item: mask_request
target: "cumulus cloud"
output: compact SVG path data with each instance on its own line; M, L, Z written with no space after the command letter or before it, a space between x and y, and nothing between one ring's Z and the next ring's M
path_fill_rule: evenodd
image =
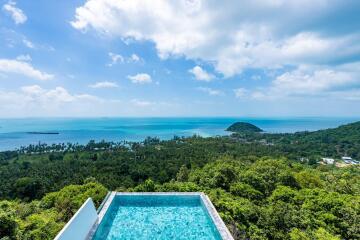
M50 89L46 89L38 85L22 86L20 90L7 92L3 90L0 90L0 108L1 112L5 112L7 116L72 116L91 115L94 113L100 111L110 104L114 108L113 102L99 98L99 97L87 94L75 94L60 86Z
M128 79L130 79L132 83L138 84L142 84L151 83L152 81L152 79L150 75L146 73L139 73L135 75L130 75L129 74Z
M360 62L356 62L349 64L344 64L330 68L325 66L301 65L296 69L279 74L273 79L269 87L261 89L250 90L243 88L236 89L234 90L236 97L243 98L250 98L260 100L276 99L288 97L306 96L317 97L333 97L351 100L359 99L356 97L351 98L350 96L356 96L359 91L360 83Z
M32 101L45 103L49 102L56 103L61 103L72 102L80 100L84 100L101 101L101 99L95 96L86 94L70 94L65 88L61 87L60 86L53 89L44 89L38 85L33 85L29 86L25 86L21 87L22 93L26 95L26 97L31 98Z
M238 98L243 98L247 96L248 92L248 90L244 88L236 88L238 89L234 89L235 96Z
M124 61L124 57L122 55L113 53L111 52L108 53L108 54L111 60L111 62L107 65L110 67L118 63L123 63Z
M209 73L203 69L199 66L195 66L195 67L189 70L189 72L193 74L196 80L209 82L215 78L215 76Z
M346 30L341 36L333 29L322 24L335 9L340 13L343 9L359 6L356 1L345 2L338 0L303 1L293 0L259 0L223 1L220 5L215 1L190 0L170 1L163 0L145 1L138 0L126 1L102 0L88 0L84 5L76 9L75 21L70 22L74 28L85 31L91 28L103 34L123 39L146 40L154 43L160 57L181 56L195 60L200 59L213 64L216 70L226 77L230 77L248 68L281 68L288 65L309 64L322 64L336 61L340 59L348 59L360 53L360 37L357 33L355 25L344 25Z
M140 107L147 107L153 105L154 105L154 103L149 101L142 100L136 99L132 99L131 102L134 105Z
M134 53L129 56L130 57L125 57L119 54L117 54L110 52L109 55L111 62L108 64L106 64L110 67L118 63L134 63L143 62L143 59L136 54Z
M61 86L53 88L45 88L38 85L22 86L18 91L6 91L0 88L0 117L13 117L56 116L54 117L63 116L77 117L94 116L161 116L168 115L170 111L177 112L174 110L182 106L170 100L164 102L160 101L150 101L136 98L127 100L103 98L85 93L75 93Z
M353 72L349 72L343 71L339 69L335 70L331 69L309 69L306 67L301 67L293 71L282 74L275 79L272 84L273 84L272 88L277 91L282 92L288 94L309 94L323 92L348 86L355 83L359 84L360 80L356 78Z
M29 40L25 38L22 40L22 41L25 46L29 48L34 49L35 47L35 45Z
M3 10L10 14L12 18L16 25L17 24L22 24L26 22L27 21L27 17L23 12L21 9L16 7L16 2L10 0L9 2L3 5Z
M26 54L27 55L20 55L16 57L16 60L21 61L29 61L27 62L32 61L32 59L30 55Z
M131 62L139 62L143 60L138 56L139 55L134 54L132 54L129 59L128 61Z
M197 89L200 91L204 92L211 96L220 96L225 94L222 91L206 87L198 87Z
M0 59L0 72L20 74L28 77L40 80L47 80L51 79L55 76L54 75L46 73L34 68L30 63L22 61L17 60L5 59Z
M88 86L91 88L117 88L119 87L117 83L113 82L105 81L101 82L97 82Z

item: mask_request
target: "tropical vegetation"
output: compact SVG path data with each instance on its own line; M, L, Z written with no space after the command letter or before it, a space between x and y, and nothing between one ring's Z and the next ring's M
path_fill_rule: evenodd
M339 160L343 155L359 159L360 155L360 122L337 128L313 132L306 132L291 134L276 134L241 132L235 133L229 136L206 138L195 136L188 138L175 137L171 140L164 141L154 138L148 138L138 143L124 142L118 143L90 141L87 145L63 144L50 146L42 144L25 147L17 151L0 152L0 240L23 239L52 239L88 197L92 197L98 207L108 190L129 191L203 191L208 195L231 231L235 239L315 239L319 240L332 239L360 239L360 169L358 165L341 166L320 164L321 157L331 157Z

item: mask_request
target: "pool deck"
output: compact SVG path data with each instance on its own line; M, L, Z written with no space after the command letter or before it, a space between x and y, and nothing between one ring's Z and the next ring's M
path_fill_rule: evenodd
M218 213L214 206L210 200L207 195L202 192L111 192L107 197L98 215L98 219L92 228L88 235L87 240L91 240L112 202L116 195L122 195L160 195L164 195L164 196L168 195L175 196L173 195L184 196L199 196L201 199L211 218L220 234L221 238L224 240L234 240L230 232L221 218Z

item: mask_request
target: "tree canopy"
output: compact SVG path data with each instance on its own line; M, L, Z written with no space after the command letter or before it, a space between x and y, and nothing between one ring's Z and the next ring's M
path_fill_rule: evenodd
M236 239L360 239L359 221L360 217L360 170L359 165L340 167L318 163L321 157L333 157L338 163L342 156L350 156L356 159L360 158L360 122L333 129L289 134L274 134L250 132L235 133L229 136L204 138L197 136L187 138L175 137L171 140L163 141L156 138L148 138L141 142L90 142L86 145L70 144L47 145L41 144L24 147L17 151L0 152L0 240L25 239L52 239L88 197L92 197L96 205L100 204L108 189L122 191L157 191L206 192Z

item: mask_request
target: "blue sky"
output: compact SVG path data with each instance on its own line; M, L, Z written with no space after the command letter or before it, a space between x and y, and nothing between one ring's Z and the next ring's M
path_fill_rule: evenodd
M69 1L39 0L35 1L21 0L0 0L0 117L99 116L246 116L250 117L317 116L360 116L360 2L355 0L342 1L338 0L264 0L216 1L187 0L173 1L107 0Z

